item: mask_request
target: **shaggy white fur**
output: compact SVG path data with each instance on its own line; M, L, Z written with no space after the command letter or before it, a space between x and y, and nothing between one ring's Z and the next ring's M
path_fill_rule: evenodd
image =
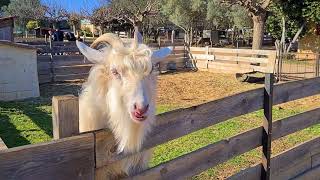
M101 51L88 47L82 43L76 42L80 50L91 62L95 63L89 74L88 80L83 84L83 88L79 98L79 128L80 132L90 131L107 128L111 130L117 142L117 148L118 152L129 153L134 153L139 151L146 136L150 130L155 120L156 75L152 72L153 63L156 63L171 53L172 48L166 48L153 52L145 45L136 43L131 47L126 47L122 45L119 38L111 34L106 34L95 41L106 41L112 45L112 48L108 48ZM132 157L126 159L117 164L108 167L108 174L109 178L118 176L134 174L146 168L150 156L150 152L140 153ZM143 115L147 118L142 121L137 120L132 114L137 105L148 105L148 111ZM98 42L94 42L93 44L98 44Z

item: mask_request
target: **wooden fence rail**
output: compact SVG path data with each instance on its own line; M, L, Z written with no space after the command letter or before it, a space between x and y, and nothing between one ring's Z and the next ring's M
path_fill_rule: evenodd
M40 84L45 83L51 82L55 82L75 80L82 80L87 78L90 70L93 64L85 59L83 55L82 56L76 46L75 42L52 42L52 44L34 46L38 48L38 72L39 80ZM167 57L164 61L160 63L158 68L160 72L165 72L171 70L177 70L186 68L187 59L185 53L185 46L175 46L173 53Z
M60 137L74 135L73 137L61 139L47 143L18 147L0 151L0 177L9 177L5 179L99 179L106 178L103 169L110 164L132 155L130 154L117 154L114 150L115 142L110 131L102 130L79 135L75 128L65 128L64 123L71 127L75 127L78 122L77 117L72 115L78 113L77 102L77 98L64 96L53 99L54 117L53 122L57 125L54 131L61 132ZM303 113L273 122L271 136L263 136L264 130L263 126L244 132L230 138L219 141L147 170L129 178L132 179L183 179L188 178L237 156L263 145L267 138L274 140L316 124L320 124L320 107ZM265 108L264 103L266 99L264 95L265 88L252 90L189 108L172 111L157 116L157 122L156 126L143 145L143 151L147 149L201 129L227 120L231 118L256 111ZM310 177L317 177L320 162L319 137L293 148L270 159L270 179L282 179ZM276 85L273 88L273 105L283 103L313 95L320 94L320 77L311 79ZM229 178L233 179L251 179L269 179L261 163ZM74 132L65 132L69 129ZM55 134L56 139L60 138Z

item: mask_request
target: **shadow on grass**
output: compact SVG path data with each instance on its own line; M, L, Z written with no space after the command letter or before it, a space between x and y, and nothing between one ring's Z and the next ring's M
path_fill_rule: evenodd
M19 135L22 131L17 130L17 126L24 129L26 131L37 131L38 129L31 128L32 126L32 122L40 128L41 130L49 136L52 137L52 117L50 113L40 109L40 106L43 104L33 102L0 102L0 112L1 128L4 133L13 138L17 138L16 141L19 141ZM14 144L8 144L11 145L17 146L18 145L24 145L25 143L30 144L28 140L28 142L16 142L18 143L11 142ZM15 121L16 127L11 123ZM8 115L9 114L13 117L9 117ZM23 116L29 117L27 118ZM31 122L27 122L31 120ZM12 138L7 137L10 139Z
M0 115L0 136L8 148L12 147L26 145L31 143L25 138L26 137L21 136L21 131L17 130L15 126L10 122L10 120L9 116L1 114Z

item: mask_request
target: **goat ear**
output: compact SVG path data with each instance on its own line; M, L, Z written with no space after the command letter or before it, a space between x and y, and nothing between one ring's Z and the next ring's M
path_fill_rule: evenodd
M159 50L155 51L153 51L153 53L151 57L152 63L155 64L159 62L165 58L169 55L170 55L173 49L173 47L166 47L164 48L160 48Z
M76 44L80 51L87 59L93 63L100 64L98 63L103 63L104 59L103 60L104 55L102 51L97 50L90 47L81 42L77 41L76 40Z

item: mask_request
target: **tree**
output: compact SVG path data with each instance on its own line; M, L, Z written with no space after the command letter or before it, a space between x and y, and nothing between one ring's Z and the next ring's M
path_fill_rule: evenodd
M32 30L33 30L38 27L38 22L33 20L31 20L27 23L26 27L29 31Z
M261 49L262 45L263 37L265 29L265 25L267 17L267 9L270 4L271 0L221 0L221 4L222 3L229 5L239 5L243 7L247 11L248 15L252 18L253 24L253 38L252 49Z
M68 13L67 16L68 18L68 22L72 27L74 34L76 34L76 30L78 26L79 27L81 19L83 18L82 15L75 12L70 12L72 13Z
M100 26L101 28L102 29L106 27L110 22L112 20L110 16L109 15L109 8L105 6L103 6L93 10L92 14L87 16L91 23L97 26Z
M16 22L23 28L25 28L28 21L31 20L39 20L43 18L44 16L44 9L42 5L41 4L40 0L11 0L10 3L2 8L4 12L5 15L17 16L17 18Z
M238 5L228 6L226 6L220 3L220 0L209 0L207 10L207 20L215 25L216 28L220 28L225 29L236 27L240 28L247 27L252 27L252 21L243 7Z
M203 24L204 23L206 19L207 1L203 0L165 0L162 4L162 13L168 16L169 20L179 27L185 31L186 35L186 40L188 44L192 43L193 32L197 25L201 23Z
M133 25L135 26L141 31L143 23L146 19L146 17L151 16L153 16L159 13L160 9L160 0L112 0L108 6L109 10L108 11L108 15L110 19L125 20L123 21L129 22Z
M267 31L274 37L278 39L285 39L281 36L287 36L293 40L289 46L286 51L289 51L292 43L297 40L299 36L303 35L309 31L308 27L313 26L314 23L320 23L320 1L308 0L301 1L299 0L280 0L272 3L269 8L270 14L267 21ZM285 32L282 31L284 25ZM282 22L285 21L285 23Z
M66 9L65 9L55 1L53 0L47 0L43 6L45 11L45 17L53 27L55 29L57 28L58 22L63 21L61 20L66 20L68 16Z
M3 12L2 11L2 7L7 6L10 2L10 0L1 0L0 3L0 18L2 16Z

